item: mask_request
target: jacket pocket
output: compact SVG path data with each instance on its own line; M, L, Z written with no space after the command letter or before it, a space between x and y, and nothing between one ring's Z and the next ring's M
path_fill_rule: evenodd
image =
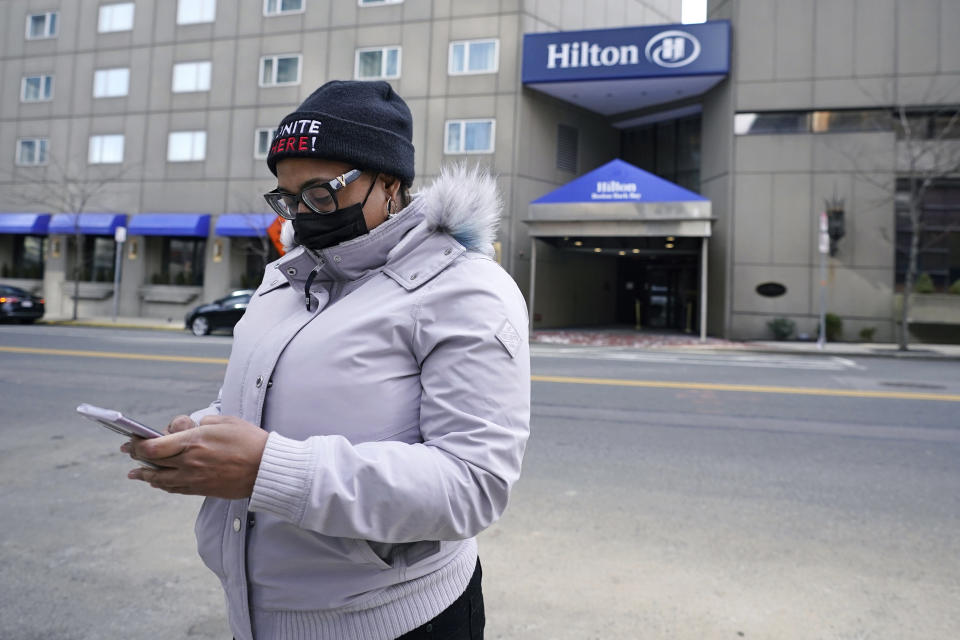
M361 539L353 539L354 545L354 551L350 555L355 555L356 559L360 562L374 566L384 570L393 569L392 565L381 557L372 547L369 541ZM392 557L392 552L388 549L396 545L384 545L381 543L372 543L385 548L380 551L382 552L386 551L387 557Z
M196 519L195 530L198 552L204 564L220 578L224 579L223 558L223 543L229 506L229 501L215 498L206 498Z

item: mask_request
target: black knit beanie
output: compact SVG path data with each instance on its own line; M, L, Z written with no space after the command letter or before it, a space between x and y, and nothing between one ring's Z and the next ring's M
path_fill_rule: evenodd
M290 157L312 157L345 162L364 170L380 172L399 178L404 186L411 186L414 176L414 148L412 142L412 118L408 107L386 81L329 81L313 92L297 109L282 120L271 144L267 159L268 168L276 175L276 164L279 159Z

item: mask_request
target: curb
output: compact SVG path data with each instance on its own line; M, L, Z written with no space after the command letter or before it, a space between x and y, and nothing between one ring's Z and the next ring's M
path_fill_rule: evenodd
M734 351L742 353L758 353L776 355L782 355L859 358L880 358L960 361L960 355L946 354L930 350L911 350L903 353L897 350L869 351L836 351L780 350L746 346L735 349L713 349L706 347L702 351L730 352Z
M147 325L91 321L77 320L39 320L35 323L39 325L58 326L72 326L102 328L123 329L155 330L160 331L186 331L186 328L172 325Z

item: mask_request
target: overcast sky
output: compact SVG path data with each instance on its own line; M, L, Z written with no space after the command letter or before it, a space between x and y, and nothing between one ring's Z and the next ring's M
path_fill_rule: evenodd
M682 0L682 23L698 23L706 21L706 4L707 0Z

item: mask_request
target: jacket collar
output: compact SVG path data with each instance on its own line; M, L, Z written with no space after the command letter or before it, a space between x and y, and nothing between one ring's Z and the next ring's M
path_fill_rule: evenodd
M409 291L423 285L465 251L476 251L492 256L502 205L495 179L480 167L469 168L458 164L443 167L437 179L415 196L413 202L396 216L356 239L316 252L294 245L292 223L285 221L281 237L289 252L274 264L279 273L296 288L302 288L311 272L317 269L316 282L355 281L374 271L381 270ZM271 286L278 286L283 280L275 277Z

